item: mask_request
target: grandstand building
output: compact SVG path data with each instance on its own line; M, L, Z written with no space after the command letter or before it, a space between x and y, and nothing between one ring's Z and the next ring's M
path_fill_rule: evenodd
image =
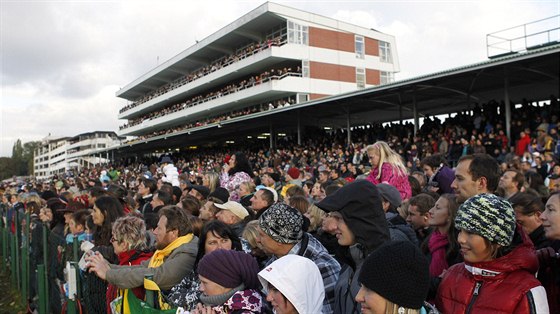
M274 110L295 104L392 82L395 74L399 69L395 38L391 35L269 2L262 5L138 78L118 91L115 95L128 101L127 105L120 110L118 118L128 120L120 128L118 135L134 136L140 140L164 134L185 133L197 128L219 123L225 119L263 111Z
M81 167L89 167L96 164L108 162L110 159L106 150L120 145L123 139L117 136L116 132L100 131L78 134L73 137L62 137L48 136L44 138L34 153L34 176L38 179L46 179L56 175L63 174L73 169L78 169Z

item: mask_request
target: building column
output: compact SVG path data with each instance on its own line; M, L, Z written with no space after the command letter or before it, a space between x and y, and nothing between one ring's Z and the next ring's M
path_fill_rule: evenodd
M298 109L297 114L297 143L300 147L301 145L301 121L300 112Z
M271 122L270 124L269 132L270 136L270 139L269 137L270 143L270 149L272 150L274 149L276 145L275 141L276 137L275 134L275 130Z
M511 141L511 106L509 96L509 81L507 71L507 69L504 69L504 92L505 114L505 118L506 134L508 138L509 141ZM512 143L510 142L510 147Z
M402 101L400 93L399 94L398 96L399 100L399 107L398 105L399 113L399 122L402 127L403 123L402 108Z
M419 117L418 118L417 106L416 97L414 94L413 99L413 108L414 126L414 135L415 137L418 131Z
M347 113L347 120L346 118L347 126L346 124L347 130L347 147L349 148L351 144L351 136L350 119L350 111L348 108Z

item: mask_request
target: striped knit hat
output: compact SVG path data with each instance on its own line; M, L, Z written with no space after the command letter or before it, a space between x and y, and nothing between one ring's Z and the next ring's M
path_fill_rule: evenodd
M515 213L509 202L493 194L480 194L470 198L459 208L455 222L455 227L479 235L493 243L496 243L502 246L510 246L514 235L516 224Z

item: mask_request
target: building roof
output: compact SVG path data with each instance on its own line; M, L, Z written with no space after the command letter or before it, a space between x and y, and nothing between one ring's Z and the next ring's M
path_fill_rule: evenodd
M492 100L504 100L506 79L511 102L519 102L523 99L541 100L559 94L560 43L522 53L501 57L379 86L320 99L279 109L262 112L221 122L220 126L210 125L184 131L175 135L163 135L120 147L127 151L147 151L164 148L184 147L219 140L232 139L262 132L269 132L272 124L277 131L297 129L298 118L302 127L306 125L339 127L346 128L348 116L351 126L413 118L414 106L420 116L450 113L473 108L476 103L486 103Z
M287 19L303 20L326 27L386 40L394 38L393 36L376 31L315 14L270 2L266 2L229 24L166 61L157 66L117 91L116 96L132 101L161 86L180 78L221 57L225 54L229 55L235 52L231 47L237 47L240 43L260 41L263 39L261 34L263 30L270 29L284 25Z

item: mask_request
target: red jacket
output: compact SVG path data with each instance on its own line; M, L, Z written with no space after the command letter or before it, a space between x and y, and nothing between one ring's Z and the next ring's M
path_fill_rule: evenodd
M145 252L134 250L118 253L119 265L129 265L127 266L136 265L140 265L142 262L151 258L154 252ZM118 287L109 283L106 294L107 309L107 313L112 313L111 309L110 304L118 295ZM138 299L143 300L145 295L145 290L143 286L132 289L133 293Z
M534 248L529 238L518 226L517 231L524 241L508 254L492 261L470 264L466 262L454 265L446 272L438 289L436 300L436 307L442 313L548 313L548 305L545 292L539 281L534 277L539 265Z
M522 157L523 155L527 150L528 146L531 142L531 140L530 136L526 135L524 135L517 143L515 152L517 156L518 156Z

